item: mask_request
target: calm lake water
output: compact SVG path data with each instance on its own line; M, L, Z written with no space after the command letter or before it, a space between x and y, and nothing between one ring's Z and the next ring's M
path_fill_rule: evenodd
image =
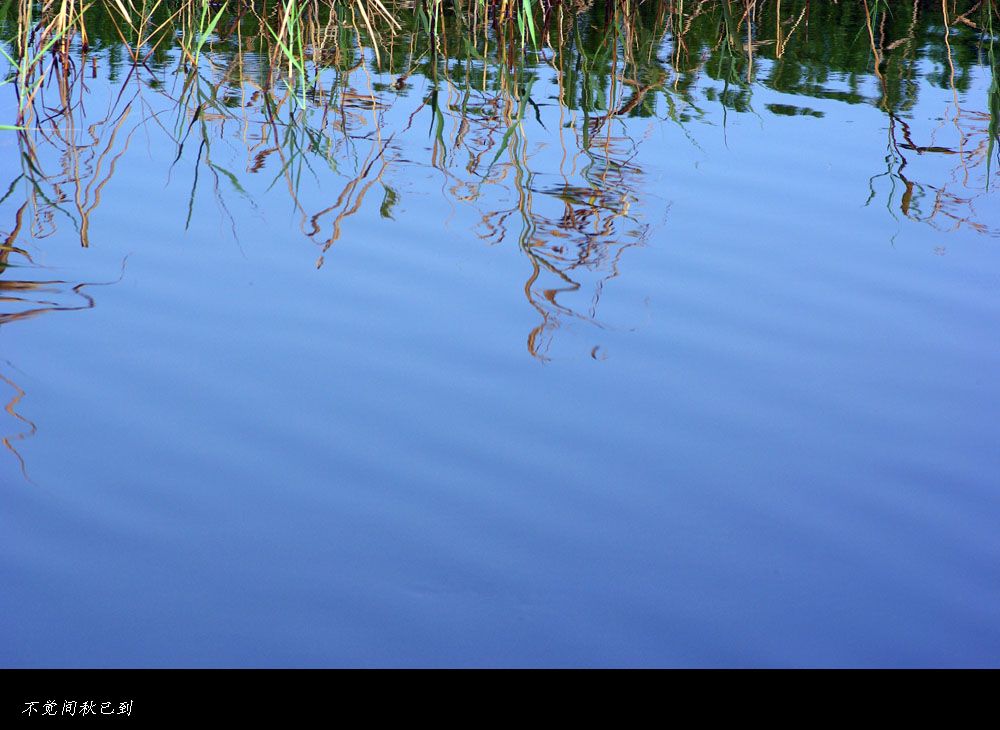
M862 4L766 3L731 36L720 6L671 14L649 2L630 20L602 4L552 17L548 42L522 51L516 27L484 37L448 14L434 36L405 8L395 35L373 17L380 41L324 15L322 51L310 51L305 78L278 55L259 18L223 19L193 66L171 36L136 67L106 13L88 20L89 49L74 39L67 62L48 54L27 131L0 131L0 402L0 586L0 661L5 666L1000 666L1000 159L991 140L1000 110L980 11L946 30L939 4L898 4L868 32ZM17 79L0 88L0 124L16 123ZM0 22L8 51L17 33L16 13Z

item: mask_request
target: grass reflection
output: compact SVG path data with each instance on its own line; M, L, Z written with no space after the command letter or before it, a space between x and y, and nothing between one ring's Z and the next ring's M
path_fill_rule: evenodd
M525 275L516 285L538 316L526 339L530 355L545 360L558 329L577 320L601 326L598 308L605 283L621 274L627 249L647 243L650 234L648 182L638 152L657 125L677 126L694 146L718 118L724 128L733 114L823 117L814 107L829 103L875 107L887 122L883 169L873 170L865 196L896 217L945 229L997 235L980 208L990 185L1000 114L994 27L998 12L995 1L814 3L803 0L500 2L482 0L211 2L134 0L93 3L14 0L0 5L0 36L9 68L3 78L11 112L3 134L15 136L3 173L0 326L46 312L94 306L86 284L54 280L40 271L30 253L43 240L71 230L83 248L96 245L91 233L105 190L123 164L149 165L132 152L138 135L153 147L169 146L170 163L147 174L190 186L181 216L188 227L209 197L236 238L240 227L236 206L255 206L261 190L288 196L312 265L322 269L339 241L377 218L397 221L413 192L409 179L439 175L442 194L474 218L474 235L484 244L517 246L525 261ZM953 100L935 130L916 129L910 114L928 86L948 90ZM994 73L988 99L970 109L967 94L977 67ZM37 281L14 272L37 272Z
M686 128L716 103L726 111L754 113L754 90L764 87L795 95L875 105L888 117L886 169L872 175L869 202L881 199L896 215L938 226L995 233L975 210L987 187L998 127L996 81L984 111L966 110L958 103L975 62L994 64L992 2L930 4L870 2L840 6L785 1L525 3L351 2L208 3L125 0L93 5L22 1L6 4L1 18L17 100L20 197L9 191L6 202L28 207L32 238L50 236L60 218L69 220L84 248L103 192L137 131L168 138L177 151L167 178L186 166L191 185L184 217L189 226L205 184L236 234L231 198L249 199L247 175L265 175L288 194L300 217L301 233L317 247L316 266L321 267L353 216L374 205L384 219L396 217L410 167L428 165L443 174L445 194L477 211L479 238L491 244L515 242L531 267L523 291L541 319L528 341L532 354L543 358L546 338L564 317L593 318L602 283L617 273L622 250L644 242L648 230L638 213L642 171L636 162L635 118L665 120ZM953 91L954 107L946 112L951 144L919 139L906 118L916 96L921 64L936 64L922 76ZM949 180L922 180L912 158L951 155L956 162ZM558 297L588 285L592 292L590 309L576 312ZM215 144L244 147L242 170L212 152ZM108 109L94 109L89 86L114 83ZM822 116L804 104L766 104L773 114ZM431 144L427 160L413 160L414 140L428 128ZM557 176L538 147L559 144ZM324 205L315 207L313 189L337 181ZM865 78L877 80L877 96L866 92ZM7 254L25 251L9 240Z

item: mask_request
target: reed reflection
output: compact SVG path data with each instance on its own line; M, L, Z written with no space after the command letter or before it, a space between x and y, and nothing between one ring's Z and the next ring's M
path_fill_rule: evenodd
M96 303L89 290L93 287L116 283L122 278L109 282L76 282L46 277L47 270L34 261L29 251L19 245L18 239L24 232L26 215L30 215L32 224L31 238L39 239L49 235L55 230L51 204L42 189L26 183L24 177L20 176L14 180L0 204L0 211L5 208L19 188L24 191L19 205L13 210L12 223L7 230L0 229L3 242L0 248L0 334L4 327L48 313L80 311L93 308ZM0 377L9 398L4 407L5 412L13 421L13 431L8 431L6 425L0 432L0 442L18 461L22 475L29 481L27 466L16 444L35 435L38 429L36 424L18 410L26 394L15 380L16 366L8 360L0 371ZM44 201L44 205L32 207L40 198ZM80 239L86 244L83 232Z
M838 8L799 2L669 2L553 4L537 17L507 15L491 4L447 12L441 2L236 4L232 7L131 1L57 13L54 4L22 2L3 27L15 30L19 121L31 130L18 132L22 174L31 184L31 208L39 237L50 233L60 212L71 219L82 246L90 246L90 224L104 190L138 128L173 145L177 153L165 177L186 166L191 186L184 220L190 226L201 186L209 183L220 212L238 235L233 196L247 198L246 176L260 175L286 190L299 214L301 233L317 247L316 266L320 268L356 213L377 208L383 218L394 218L410 171L428 164L446 176L445 194L478 212L477 236L490 244L517 243L530 269L521 287L541 319L528 338L530 353L541 358L562 318L595 319L602 283L618 273L624 249L645 242L648 231L640 212L647 197L638 155L642 133L637 119L680 124L697 144L688 121L711 116L711 107L754 113L754 92L763 86L786 94L875 105L887 115L890 136L886 171L873 174L869 202L885 196L887 205L911 220L992 232L974 208L985 191L996 134L996 83L986 111L965 111L958 104L972 68L985 52L993 66L992 24L996 9L978 2L938 10L915 1L906 13L889 14L880 3ZM955 96L950 146L917 140L906 113L915 102L920 74L949 87ZM910 155L954 155L959 163L946 180L920 180ZM244 149L243 167L232 167L212 149L219 144ZM802 104L767 104L774 114L821 114ZM105 108L97 109L91 87L105 83L114 83ZM572 307L562 294L589 290L587 308ZM558 145L558 171L538 149ZM432 147L425 160L416 157L428 128ZM315 187L334 190L317 206ZM879 95L865 93L867 79L878 82Z
M4 326L49 312L91 308L95 301L83 290L86 284L74 284L60 280L26 279L18 272L37 273L38 269L28 251L18 245L18 239L23 230L29 203L24 201L14 211L11 225L8 230L0 229L3 242L0 246L0 278L0 305L0 333ZM14 456L25 479L30 480L25 462L16 444L35 435L37 428L35 423L19 411L20 404L26 393L14 379L15 365L8 360L0 371L1 390L7 391L3 397L9 397L3 408L13 425L4 425L0 433L0 442ZM5 197L5 202L13 192L13 185Z
M85 249L90 246L91 217L100 206L103 190L114 175L116 166L128 150L129 140L139 125L128 125L135 95L114 97L114 102L101 114L84 103L89 100L79 93L84 87L83 70L95 69L85 53L75 60L67 49L54 55L48 68L36 62L18 82L35 90L28 102L19 105L18 128L5 133L16 136L16 154L7 153L13 175L4 182L4 193L0 200L0 213L7 224L0 229L0 328L48 313L78 311L94 308L95 300L88 289L101 283L74 281L52 277L49 267L39 264L31 252L60 233L60 221ZM7 374L0 372L0 378L11 394L4 411L14 421L13 432L3 432L2 443L17 459L22 475L30 481L24 459L15 444L37 434L37 425L18 410L27 393L14 380L15 365L7 361ZM45 38L41 33L30 40L26 53L38 57Z
M371 217L396 220L409 194L408 179L432 169L444 179L440 190L456 206L473 213L475 235L483 244L517 246L525 261L524 278L512 282L539 316L525 338L530 355L544 360L560 327L577 320L600 326L599 303L605 283L627 269L627 248L644 245L668 204L651 191L639 154L658 125L678 126L693 145L737 113L822 117L816 103L873 106L886 118L885 168L874 171L861 197L896 216L948 230L998 233L980 209L993 169L1000 105L996 76L981 106L965 100L975 72L993 73L996 7L993 2L913 3L891 14L882 3L761 2L742 0L548 3L526 12L523 4L412 2L171 3L149 0L89 4L18 1L0 8L0 32L11 65L3 84L15 141L4 165L3 232L0 326L45 312L93 307L87 284L46 277L29 252L57 235L73 236L82 247L98 246L92 226L116 171L126 164L143 165L167 185L190 185L180 215L189 227L206 192L238 238L240 205L256 208L261 193L286 195L296 213L310 263L321 269L339 241L371 224ZM913 119L912 111L927 89L948 90L951 100L935 127ZM132 151L137 134L155 149L169 149L168 163L154 168ZM781 103L756 101L762 89L783 95Z

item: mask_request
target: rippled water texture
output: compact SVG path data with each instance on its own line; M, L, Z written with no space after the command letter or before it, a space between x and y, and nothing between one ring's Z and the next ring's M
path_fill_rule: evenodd
M528 27L492 21L480 5L460 12L386 3L396 25L371 2L306 8L300 37L283 29L274 2L228 6L200 49L170 2L131 26L108 2L86 10L86 48L79 29L45 51L26 78L11 70L0 96L0 130L0 436L0 663L5 666L997 666L1000 662L1000 210L992 3L892 3L660 2L559 5ZM40 30L25 40L17 1L0 21L14 63L45 45Z

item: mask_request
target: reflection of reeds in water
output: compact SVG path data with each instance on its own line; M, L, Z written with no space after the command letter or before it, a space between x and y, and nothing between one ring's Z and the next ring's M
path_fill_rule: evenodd
M949 28L980 32L992 65L995 3L911 3L903 14L876 0L834 10L800 1L604 2L562 3L421 0L411 3L358 0L342 3L288 0L262 3L124 0L101 4L20 0L3 27L15 30L10 47L18 100L18 122L31 128L18 132L23 181L36 239L53 231L58 216L70 218L84 247L90 244L90 219L133 134L139 128L166 130L177 146L176 164L194 164L186 219L193 215L199 186L208 181L221 208L228 216L227 194L245 195L243 176L262 173L287 190L302 216L302 233L317 243L319 267L354 213L372 204L388 219L399 204L405 136L429 125L432 141L429 164L443 172L454 200L478 209L485 241L516 240L532 267L526 295L543 317L542 331L554 330L561 316L576 316L557 301L557 290L579 290L582 271L613 275L621 248L641 241L643 228L636 215L641 170L630 163L636 143L621 119L664 115L680 125L704 113L698 82L709 82L706 96L728 109L751 110L754 84L769 85L780 91L875 104L889 116L890 151L886 173L873 177L873 196L883 178L890 182L889 203L908 218L993 232L975 216L975 200L986 188L971 177L988 176L997 130L996 81L985 113L960 109L957 90L970 63L953 51ZM912 100L912 70L937 32L954 95L955 146L915 141L903 117ZM82 107L87 74L97 74L97 59L87 54L97 47L126 49L126 75L110 108L98 115ZM528 126L533 123L558 137L562 159L559 184L538 184ZM860 91L830 93L818 83L817 64L835 65L846 74L874 74L882 87L879 98L866 99ZM959 165L949 183L922 183L912 178L908 157L953 154ZM321 166L343 179L338 191L319 209L307 209L301 187ZM213 141L235 129L247 153L244 169L229 169L213 156ZM534 86L547 73L559 86L554 105ZM420 100L412 97L413 78L420 76L429 90ZM386 120L412 101L405 126ZM165 74L183 79L168 92ZM782 113L796 113L791 105L770 105Z
M11 393L10 399L4 406L4 412L18 423L18 430L14 433L3 436L0 440L5 448L13 455L19 465L22 475L27 481L31 481L28 476L26 464L22 456L16 447L15 442L22 441L35 435L37 431L36 425L30 420L17 411L17 407L26 394L13 380L0 373L0 379L9 389Z
M642 120L675 124L697 144L690 121L707 115L706 104L720 104L722 112L754 112L754 90L764 86L787 95L873 105L887 116L886 170L872 177L870 202L880 198L893 214L948 230L959 228L995 235L976 207L988 189L1000 120L994 26L997 2L810 3L805 0L651 0L503 1L281 0L251 3L196 0L111 0L106 3L18 0L0 6L0 33L10 72L0 80L15 96L15 114L0 134L16 134L17 168L0 193L0 213L9 208L9 226L0 235L0 326L48 312L91 308L90 285L11 273L37 273L28 242L43 240L68 224L83 247L92 246L91 221L136 132L163 136L177 150L170 170L150 170L170 180L179 166L188 168L191 185L184 217L189 224L205 184L236 233L233 197L250 200L248 181L256 175L287 194L300 216L302 236L316 245L316 267L321 267L362 209L397 218L411 170L434 169L452 202L475 212L477 238L491 245L516 244L527 265L520 287L539 319L526 338L530 354L544 360L558 328L575 320L596 324L603 285L618 274L624 251L645 241L643 171L636 161ZM924 61L938 66L932 82L951 90L953 101L936 130L916 130L907 113L916 102L918 69ZM35 426L17 411L25 392L2 374L10 393L5 412L18 423L18 433L1 439L25 469L14 443L35 433ZM994 73L983 110L964 108L959 100L977 63ZM228 166L214 148L220 139L241 148L244 163ZM115 85L100 111L88 93L91 85ZM770 104L774 114L822 114L793 104ZM946 179L920 162L954 159ZM427 129L431 142L427 160L412 158ZM879 92L866 96L864 80L875 78Z
M0 279L0 326L16 321L28 319L46 312L91 308L94 302L83 290L84 285L73 286L63 281L45 281ZM18 432L0 437L5 448L11 452L19 463L23 476L28 479L26 465L14 443L33 436L37 430L36 425L16 410L25 393L12 379L0 372L0 379L13 394L5 406L5 412L18 423ZM17 209L11 230L5 234L3 243L0 247L0 272L6 273L11 255L16 255L31 264L31 257L29 253L15 244L24 223L25 203ZM77 305L67 302L68 296L83 298L84 303Z
M82 87L82 67L71 60L70 49L66 43L43 70L42 64L47 49L68 38L67 30L58 17L39 25L35 33L19 34L21 61L17 66L18 117L16 165L18 169L0 197L0 210L13 202L15 206L8 229L0 229L0 271L6 278L0 278L0 326L30 319L45 313L86 310L94 307L94 300L86 290L91 284L49 278L36 264L26 244L19 244L19 240L39 241L57 233L59 217L70 222L83 247L89 246L90 216L100 206L102 192L114 173L116 164L129 146L120 136L131 110L128 103L110 110L103 120L84 116L83 99L73 97ZM14 394L4 410L19 423L19 432L2 437L2 443L17 459L26 478L26 466L14 443L36 434L36 425L16 410L25 393L13 380L0 373L0 378ZM21 17L31 17L29 4L21 3ZM9 275L43 273L37 278L14 278ZM67 18L80 10L70 2ZM85 25L79 27L81 41L86 42Z
M194 216L199 186L206 185L236 231L228 199L246 194L247 175L262 175L287 192L300 214L302 234L316 244L319 267L360 210L376 208L385 219L397 215L408 168L426 164L440 171L453 201L476 210L482 240L516 242L530 266L522 288L542 320L529 336L529 350L541 358L560 322L578 317L594 321L603 280L616 275L621 252L647 235L640 216L642 171L635 163L635 125L624 120L663 117L692 134L689 123L714 102L725 111L753 111L753 89L763 85L788 94L872 104L886 113L890 138L886 171L872 178L872 189L896 214L946 228L959 226L994 233L977 215L976 204L987 188L1000 111L995 77L985 111L963 110L958 101L978 52L995 68L993 39L996 2L906 3L867 2L841 5L749 0L552 2L475 0L468 3L292 0L259 3L147 0L95 3L16 0L0 17L11 71L6 80L17 97L19 171L2 201L16 206L35 240L52 234L61 218L71 223L83 246L91 245L91 219L136 130L169 135L178 166L191 166L192 182L185 218ZM955 102L939 135L951 134L948 144L912 131L905 114L915 102L915 68L927 57L938 62ZM105 67L115 73L117 88L100 113L88 102L87 87ZM938 156L957 161L949 180L921 181L914 160ZM228 167L212 151L219 138L239 141L246 153L243 169ZM427 162L409 159L410 140L430 128L431 151ZM543 166L538 141L559 145L559 173ZM321 170L324 186L339 181L322 205L311 202ZM877 78L879 95L867 98L858 79ZM847 91L823 86L831 72L848 81ZM27 255L16 243L18 223L3 255ZM588 306L570 307L585 287ZM795 105L770 105L780 113L798 113ZM417 98L418 78L426 90Z
M95 307L95 300L86 289L104 285L115 282L92 283L88 282L77 283L56 279L30 279L0 278L0 327L52 312L65 312L86 310ZM23 231L31 200L22 203L15 211L11 227L7 231L0 229L4 241L0 245L0 274L39 271L29 252L16 243ZM5 412L19 423L18 432L0 436L0 441L18 460L23 476L28 479L26 465L14 443L35 435L37 426L16 409L26 393L10 378L0 372L0 380L10 389L12 396L5 406ZM35 220L52 223L45 205ZM44 224L33 232L37 234L46 235L53 229ZM18 179L0 202L10 198ZM17 262L10 261L13 256Z
M912 126L892 104L887 53L898 50L900 63L916 63L919 45L916 38L918 26L918 4L914 3L907 23L894 39L885 28L890 12L886 2L865 3L865 25L881 93L877 103L889 116L886 171L871 177L869 203L878 196L878 183L888 181L887 209L897 209L905 218L926 223L945 231L966 227L979 233L1000 235L978 216L977 204L989 189L991 160L997 135L997 79L993 45L993 21L995 10L992 2L977 3L961 13L949 9L949 3L941 3L941 45L944 51L945 82L952 95L952 108L944 110L941 123L923 140L918 140ZM955 26L970 28L985 33L984 45L992 76L987 111L964 110L959 98L955 56L950 37ZM946 180L921 183L908 168L920 157L942 157L956 160ZM980 9L979 26L970 16ZM940 142L942 137L950 139L952 144Z
M616 245L616 220L629 220L635 196L628 176L639 172L615 157L616 145L629 150L635 145L610 128L615 117L632 113L651 85L638 83L639 67L618 67L618 30L591 50L582 47L574 13L559 11L545 27L562 38L554 66L559 79L566 68L572 95L581 95L582 118L566 125L564 103L549 124L558 129L563 158L572 169L553 190L534 187L524 121L526 113L545 125L531 89L539 74L517 49L524 46L520 25L499 34L477 36L477 24L445 26L440 4L412 8L409 35L381 6L367 13L359 3L321 17L318 3L303 4L289 16L290 3L275 14L242 7L231 23L216 12L210 24L218 35L211 53L202 53L204 34L190 30L205 19L190 8L167 15L159 3L124 3L106 19L126 46L133 64L112 106L98 122L84 121L73 98L73 77L87 62L57 64L59 84L44 87L29 109L40 133L21 133L23 173L38 233L54 224L57 213L70 214L83 246L89 245L89 219L132 134L142 125L151 128L149 111L163 106L155 125L168 130L178 148L176 164L186 164L185 149L196 151L187 218L193 214L198 185L207 179L227 216L226 191L244 192L239 180L246 174L269 174L287 190L302 215L302 231L319 245L318 267L342 235L345 224L376 189L381 215L391 217L401 194L392 179L402 148L395 135L415 134L415 118L429 116L433 141L430 164L444 173L457 200L479 208L488 240L516 239L532 265L526 293L549 331L562 315L580 316L556 301L557 288L579 290L574 271L613 273L614 257L601 252L605 243ZM196 47L182 40L177 69L183 80L176 95L157 88L157 100L150 99L143 65L169 37L169 21L182 24L182 35L201 39ZM340 190L320 210L307 210L300 201L301 183L321 164L345 179ZM237 126L247 154L245 169L228 169L213 158L214 126ZM409 79L417 74L428 81L431 90L408 114L405 129L389 129L386 114L409 99ZM612 86L591 82L592 67L614 58ZM61 151L56 172L48 172L37 148L43 144ZM376 88L369 66L396 79L389 88ZM510 209L496 207L510 189L515 198ZM546 276L557 277L558 287L539 288ZM130 114L141 105L147 116L130 122ZM617 8L607 21L613 29L622 19ZM532 352L540 355L538 331L531 336ZM463 31L471 34L471 44L459 45ZM583 59L583 72L573 66L577 54ZM372 39L385 43L380 56ZM243 38L247 24L258 32ZM483 14L483 23L503 18ZM86 141L73 136L87 128ZM558 212L547 212L555 200ZM420 32L421 23L434 32Z

